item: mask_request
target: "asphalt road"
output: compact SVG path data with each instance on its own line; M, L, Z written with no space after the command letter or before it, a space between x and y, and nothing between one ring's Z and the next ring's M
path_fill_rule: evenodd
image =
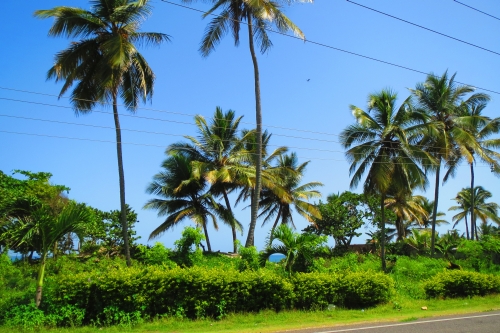
M421 319L409 322L376 323L361 325L339 326L328 328L321 328L287 331L287 333L338 333L345 332L354 333L358 332L367 333L500 333L500 311L487 312L457 316L438 317Z

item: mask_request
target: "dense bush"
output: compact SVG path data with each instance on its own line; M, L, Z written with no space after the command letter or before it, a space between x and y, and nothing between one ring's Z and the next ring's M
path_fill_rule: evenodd
M303 309L322 309L326 307L330 304L334 304L351 308L357 308L375 305L389 300L394 284L391 278L384 274L371 271L361 273L357 272L345 274L303 273L295 275L292 280L294 285L295 297L295 307Z
M485 236L483 240L477 241L464 240L458 245L456 257L458 258L457 263L461 266L466 269L474 270L478 272L489 273L500 273L500 239L495 237Z
M234 269L206 269L195 267L187 269L175 268L168 270L151 266L146 268L121 268L109 271L106 275L89 273L66 274L53 281L50 295L46 295L46 301L55 306L72 306L85 311L85 322L106 323L106 313L110 311L145 318L166 314L180 317L197 318L209 317L218 318L229 312L244 312L268 309L280 310L294 307L307 309L324 307L330 303L348 307L360 307L371 306L388 300L393 286L392 279L381 273L369 272L338 275L315 273L304 273L288 279L265 270L240 272Z
M498 276L458 270L453 270L440 273L424 283L424 288L428 297L453 297L482 296L488 294L500 292L500 277Z
M167 314L192 318L209 317L218 317L227 312L258 311L262 309L273 309L278 310L291 307L293 296L293 287L291 283L276 275L265 271L241 273L235 270L191 268L185 269L176 268L167 270L151 266L147 268L136 268L110 270L105 276L91 273L67 274L54 281L56 287L51 295L46 295L46 299L53 304L73 305L86 310L86 321L101 321L104 309L113 307L126 313L140 312L143 317L153 317L160 314Z

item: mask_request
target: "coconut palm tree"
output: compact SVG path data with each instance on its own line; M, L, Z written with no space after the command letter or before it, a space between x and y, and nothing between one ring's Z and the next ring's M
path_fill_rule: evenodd
M434 206L432 220L431 254L434 254L436 220L439 195L440 173L442 163L449 169L443 179L443 184L449 177L454 175L460 158L464 158L470 162L474 160L468 148L472 148L474 152L480 149L473 134L468 131L464 125L465 119L459 120L461 109L488 101L489 95L478 93L466 96L474 92L474 88L466 85L456 85L455 80L455 74L449 77L446 71L442 76L428 75L426 81L418 84L412 93L415 97L420 109L428 114L431 122L435 124L434 130L424 137L420 144L424 145L427 151L432 154L437 161L437 165L427 168L435 171L435 183Z
M162 164L163 170L154 176L154 179L147 188L147 193L160 196L160 198L151 199L144 206L145 209L153 209L158 211L158 216L166 216L166 220L151 232L149 239L155 238L159 236L169 229L177 225L186 218L190 218L196 225L204 230L208 251L212 251L207 228L209 220L211 220L215 229L218 229L217 218L221 218L226 223L231 224L234 220L227 209L216 202L213 196L209 191L205 191L206 185L206 181L202 178L193 178L192 160L181 154L174 154L166 158Z
M469 213L472 217L472 213L474 210L474 215L481 220L483 224L487 224L488 219L500 224L500 219L497 215L497 212L500 207L498 204L491 202L486 202L486 200L492 197L492 193L477 185L472 192L470 188L464 188L459 192L454 200L460 205L456 206L449 207L449 211L459 211L452 219L455 221L453 228L464 218L466 225L467 236L468 238L467 221L467 216ZM477 227L471 223L471 241L480 237L477 234ZM474 207L472 204L472 198L474 195L475 201ZM475 228L474 233L472 230Z
M496 138L489 138L500 131L500 117L493 119L482 115L482 112L487 105L486 101L477 104L467 105L462 108L462 112L457 120L457 125L462 127L466 130L473 134L476 140L472 145L465 144L468 152L472 158L469 162L471 177L471 183L470 188L475 188L474 181L474 165L478 157L481 161L490 165L492 170L499 175L500 171L500 154L494 150L500 148L500 139ZM475 209L471 209L471 239L474 239L474 235L477 229L476 224ZM471 207L475 207L475 191L471 191Z
M376 194L380 196L381 218L380 226L381 252L382 269L386 270L385 251L385 202L389 191L417 188L425 188L427 181L426 175L417 163L430 164L434 162L431 156L412 143L420 137L424 131L428 130L425 115L412 109L410 96L405 100L401 106L396 106L397 94L389 90L382 90L381 92L369 95L368 102L368 110L365 111L353 105L349 106L356 120L356 124L348 126L340 135L341 144L347 149L346 157L351 164L350 171L352 177L350 185L352 189L361 182L365 174L364 187L365 194Z
M144 58L135 47L140 44L158 45L170 38L165 34L139 31L140 25L151 13L151 7L148 0L94 0L90 11L79 8L62 6L47 10L37 10L34 15L39 18L55 18L48 35L53 37L82 38L70 44L69 48L58 53L55 58L55 63L48 73L46 78L64 82L59 97L63 95L75 84L70 100L77 114L85 114L90 112L96 104L112 103L115 126L119 175L121 218L124 241L124 249L128 265L131 265L127 228L125 190L125 185L122 156L122 141L118 110L118 101L120 97L127 109L133 112L137 109L138 103L152 98L155 75Z
M271 229L271 234L273 233L280 220L282 224L291 224L294 226L292 214L293 208L310 223L314 223L313 218L321 219L321 215L316 206L305 201L314 198L321 198L320 192L313 189L323 185L321 182L311 182L301 185L300 181L309 162L305 162L299 165L297 156L294 152L288 155L279 155L277 169L283 170L277 178L281 186L287 193L287 195L281 195L270 188L263 188L261 195L261 199L259 206L262 210L259 217L265 217L262 226L276 216L274 223Z
M411 192L401 190L391 194L389 194L385 201L385 208L392 210L396 216L395 224L397 239L399 241L406 237L408 229L415 224L422 225L424 220L428 219L428 214L424 208L420 204L424 198L422 195L412 195Z
M200 46L200 52L205 58L213 51L227 32L231 30L235 45L238 46L240 41L240 29L242 24L246 24L248 29L249 47L254 70L254 81L256 109L257 152L262 151L262 118L260 84L260 74L254 44L255 40L259 45L261 53L266 53L273 45L267 33L268 28L273 24L279 32L284 33L291 31L296 35L304 39L304 33L287 17L282 13L280 2L272 0L210 0L215 4L203 15L204 19L216 11L221 10L219 14L212 19L206 30ZM255 186L256 191L253 191L254 198L251 207L251 218L245 247L253 246L255 229L258 212L258 207L261 184L262 157L257 155ZM304 0L303 2L312 2L312 0ZM188 3L193 0L183 0Z
M48 255L62 238L69 233L78 233L83 230L84 226L90 222L92 218L92 211L84 205L70 201L59 211L55 214L54 209L48 205L33 201L27 203L30 208L30 214L16 219L0 238L9 240L9 243L17 247L24 245L31 247L40 255L40 262L38 270L36 286L35 301L36 306L39 307L42 298L45 270Z
M232 109L224 113L218 106L210 123L201 115L195 116L195 123L198 129L198 137L184 136L190 141L186 143L182 142L172 144L167 148L167 152L173 154L182 154L193 161L193 177L206 179L211 185L209 192L216 197L222 197L233 221L231 224L233 240L233 249L236 254L237 230L241 230L241 226L233 216L228 194L243 184L251 182L255 177L255 171L244 164L251 158L249 152L244 149L245 139L253 133L247 133L242 138L238 137L238 127L242 117L235 117L235 113Z

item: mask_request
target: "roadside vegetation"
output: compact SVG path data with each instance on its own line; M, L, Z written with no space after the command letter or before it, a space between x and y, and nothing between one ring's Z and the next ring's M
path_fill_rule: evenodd
M493 194L473 180L476 162L486 163L494 174L500 174L499 134L500 118L489 118L482 113L491 97L455 82L455 74L430 75L401 99L389 88L369 95L367 109L350 105L354 120L339 136L350 166L351 189L363 188L359 193L347 191L329 195L322 201L320 180L303 182L308 162L285 146L270 150L272 134L262 128L258 66L253 41L259 41L262 53L272 46L264 29L274 23L281 32L292 30L303 39L303 33L280 10L280 2L235 0L216 2L210 12L221 9L226 13L210 22L200 50L207 57L230 26L237 45L241 20L247 22L255 78L256 128L242 128L237 112L216 107L212 118L195 116L196 133L166 147L164 161L146 189L152 198L139 208L126 205L120 129L117 104L120 97L129 111L135 111L139 102L151 99L155 75L133 43L158 45L169 39L165 34L139 32L139 25L152 11L148 1L93 1L93 12L65 7L36 11L37 18L56 18L49 35L83 39L56 55L56 62L47 77L65 82L61 95L76 84L70 98L77 113L90 112L97 103L112 101L115 122L120 189L120 208L107 212L70 199L68 187L51 183L51 173L17 170L11 175L0 171L0 326L7 330L94 327L116 330L167 325L181 329L194 323L218 327L239 319L274 315L279 319L307 312L321 317L358 318L360 311L393 320L402 314L414 315L415 304L454 304L459 308L469 301L480 311L481 296L488 307L500 292L500 237L498 205L490 200ZM149 241L179 225L185 226L173 249L160 244L142 245L136 235L137 215L134 209L154 210L163 221L149 235ZM470 168L470 179L456 196L452 221L446 221L438 209L440 185L453 177L461 164ZM209 224L216 230L226 227L232 230L231 253L219 253L210 241ZM265 249L254 248L257 221L267 230ZM237 220L236 208L252 207L247 221ZM309 224L303 231L295 229L294 218L304 218ZM353 240L368 230L366 244L352 244ZM436 226L449 224L451 230L439 235ZM237 241L237 233L246 234L245 245ZM431 199L426 196L430 183L435 187ZM281 255L279 262L269 260L274 255ZM463 224L464 234L454 228ZM334 247L326 246L329 239L334 241Z

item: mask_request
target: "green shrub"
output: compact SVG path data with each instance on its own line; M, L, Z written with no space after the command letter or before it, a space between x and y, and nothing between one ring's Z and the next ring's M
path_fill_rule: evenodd
M394 286L393 280L385 274L371 271L367 271L365 272L357 272L345 275L342 281L342 286L339 290L340 298L339 303L349 308L355 308L371 306L388 301L393 290Z
M464 268L484 273L500 273L500 239L495 237L486 236L480 241L463 240L457 248L457 258L462 259L457 261L457 263Z
M259 252L255 246L248 247L244 247L240 245L238 249L238 253L240 254L240 259L238 262L238 268L240 271L251 270L257 270L260 268L259 257Z
M163 265L170 268L178 266L170 259L172 255L172 251L168 248L167 248L161 243L157 242L151 247L143 245L137 245L137 251L136 256L138 260L146 264L151 265Z
M46 323L46 318L44 312L36 307L34 303L31 303L27 305L22 305L16 306L11 309L6 313L5 318L5 325L9 327L15 327L22 328L26 330L32 330L43 327Z
M424 283L424 289L428 297L452 297L483 296L487 294L500 292L500 277L497 276L473 272L457 270L453 270L440 273Z
M295 275L293 278L295 297L295 307L303 309L314 309L318 308L322 309L326 307L330 304L334 304L351 308L358 308L371 306L388 301L393 290L394 284L391 278L382 273L368 271L366 272L356 272L343 275L337 274L313 273L304 273Z

